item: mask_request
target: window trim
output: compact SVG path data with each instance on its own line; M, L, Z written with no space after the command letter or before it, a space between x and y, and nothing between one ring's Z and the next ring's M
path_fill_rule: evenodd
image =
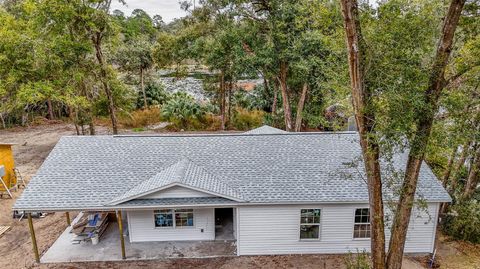
M157 229L171 229L175 228L174 214L174 210L172 209L165 209L161 208L163 209L157 209L153 210L153 220L154 228ZM163 214L161 213L156 213L156 211L160 211L162 210L167 210L171 212L172 216L172 226L157 226L156 223L156 215L159 214Z
M191 208L176 208L178 209L172 208L161 208L159 209L154 209L153 212L153 217L154 229L191 229L196 227L195 215L195 209ZM176 214L175 210L192 210L193 218L193 225L191 226L177 226L176 223L176 217L175 219ZM161 213L156 213L156 211L160 211L161 210L168 210L172 212L172 226L168 226L160 227L156 226L155 221L155 215Z
M175 229L189 229L194 228L196 223L195 218L195 210L192 208L182 208L178 209L174 209L173 212L174 212L173 221ZM176 223L176 210L192 210L192 217L193 225L191 226L177 226Z
M312 208L308 207L310 208L299 208L299 213L298 218L299 222L298 229L298 240L301 241L320 241L321 239L322 231L321 233L322 227L322 221L323 213L323 209L322 207ZM320 210L320 219L319 223L302 223L301 216L301 211L304 210ZM318 234L318 238L301 238L301 226L303 225L318 226L319 228Z
M353 219L352 224L353 222L352 229L352 240L359 241L370 241L371 239L371 220L368 224L370 225L370 237L360 237L356 238L355 235L355 225L360 224L367 224L365 223L356 223L355 220L356 215L356 210L361 209L368 209L370 214L370 209L367 205L367 207L357 207L353 209Z

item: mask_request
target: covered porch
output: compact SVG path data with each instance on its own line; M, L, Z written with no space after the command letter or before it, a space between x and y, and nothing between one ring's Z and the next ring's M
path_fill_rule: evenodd
M123 227L124 231L125 260L132 260L164 259L173 258L200 258L230 256L236 256L236 242L232 240L198 241L177 241L155 242L145 242L131 243L128 234L128 227ZM72 240L74 235L71 231L73 226L69 226L43 255L40 260L43 263L77 262L96 261L112 261L123 260L121 247L122 243L120 237L119 226L117 222L110 222L99 242L95 245L88 241L77 244L72 244Z

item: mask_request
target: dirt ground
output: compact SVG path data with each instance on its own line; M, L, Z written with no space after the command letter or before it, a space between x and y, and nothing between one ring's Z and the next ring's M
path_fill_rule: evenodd
M86 263L52 264L35 264L34 259L27 220L12 220L11 210L16 198L21 194L22 190L13 193L15 199L0 199L0 225L7 225L12 226L10 230L0 237L0 268L138 268L219 268L223 269L238 268L320 268L345 269L342 255L290 255L268 256L249 256L208 259L184 259L147 261ZM70 135L75 135L74 127L66 124L49 124L24 128L16 128L5 130L0 130L0 141L19 143L14 148L16 165L27 182L35 173L61 136ZM444 236L440 236L438 247L438 256L441 263L441 268L456 268L460 269L473 268L480 269L480 246L468 244L463 242L449 241ZM34 219L34 223L38 246L40 253L45 252L67 226L64 214L48 214L45 218ZM422 258L406 258L403 268L410 269L423 268L421 264ZM97 127L97 134L108 134L107 128Z

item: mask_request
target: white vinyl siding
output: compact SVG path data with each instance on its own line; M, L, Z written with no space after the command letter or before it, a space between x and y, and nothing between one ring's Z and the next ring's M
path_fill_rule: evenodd
M187 188L179 186L174 186L169 188L138 198L141 199L149 199L170 198L178 198L199 197L212 197L213 195L206 193Z
M214 208L200 208L198 209L194 209L194 227L155 227L153 210L127 211L129 230L130 242L161 241L178 241L201 240L214 240L215 236L214 219Z
M407 253L422 253L433 252L434 248L434 242L436 230L436 224L438 217L439 203L428 203L428 207L425 211L425 209L414 208L411 216L409 225L409 229L407 233L405 251ZM385 232L387 243L390 237L390 230L387 228ZM428 214L425 212L427 210Z
M355 209L368 207L368 204L348 204L328 205L292 205L258 206L241 206L237 215L239 218L238 231L239 235L237 255L299 254L318 253L340 253L355 252L363 249L370 251L370 240L353 240L353 233ZM405 253L423 253L432 252L435 229L435 222L438 208L437 203L430 203L428 209L431 219L424 213L419 219L413 214L406 244ZM320 240L311 241L299 240L299 224L300 212L301 208L321 208Z

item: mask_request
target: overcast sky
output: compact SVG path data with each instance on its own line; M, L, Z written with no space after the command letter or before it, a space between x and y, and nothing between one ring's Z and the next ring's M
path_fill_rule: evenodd
M164 22L167 23L171 22L175 18L179 18L185 16L187 13L180 9L179 0L126 0L126 5L123 5L117 1L113 0L111 10L119 9L124 12L126 16L129 16L134 9L142 9L148 13L152 17L157 14L162 16ZM376 6L377 0L369 0L370 3Z
M111 11L118 9L124 12L126 16L129 16L134 9L142 9L148 13L152 17L157 14L162 16L164 22L169 23L175 18L183 17L187 14L180 9L179 0L126 0L126 5L122 5L117 1L112 1Z

